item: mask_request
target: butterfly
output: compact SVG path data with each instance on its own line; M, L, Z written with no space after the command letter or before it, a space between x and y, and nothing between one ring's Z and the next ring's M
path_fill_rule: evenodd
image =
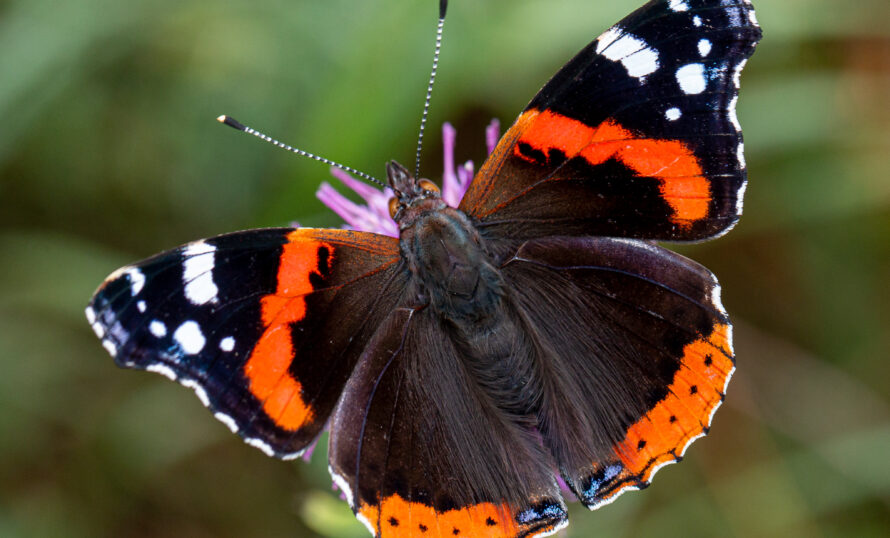
M443 202L439 187L393 161L387 165L391 215L399 227L399 238L343 229L282 228L242 231L193 242L115 271L100 286L85 311L90 325L119 366L158 372L192 389L218 420L264 453L284 459L298 458L326 427L330 430L328 469L358 518L378 537L545 536L569 523L560 481L591 510L615 500L623 492L648 486L658 468L680 460L691 442L707 433L734 369L731 327L715 277L701 265L657 245L656 241L701 241L727 233L739 219L747 179L742 136L736 113L740 73L762 35L748 0L652 0L606 31L564 66L530 102L484 163L456 208Z

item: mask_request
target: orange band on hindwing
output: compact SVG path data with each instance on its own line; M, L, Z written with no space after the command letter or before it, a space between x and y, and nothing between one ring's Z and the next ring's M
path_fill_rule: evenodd
M616 122L607 120L593 128L580 121L549 111L530 110L523 113L517 123L527 126L514 147L514 155L525 160L532 160L522 153L521 144L526 144L533 149L542 152L548 159L551 150L558 150L569 158L580 156L593 165L600 165L612 158L619 160L641 177L651 177L660 180L660 194L673 211L670 220L684 228L707 216L711 197L710 185L696 157L686 144L677 140L652 139L640 138Z
M708 431L713 413L723 400L725 387L734 369L728 325L717 324L709 336L698 339L686 345L680 366L668 391L668 395L629 429L624 441L616 449L617 455L623 464L627 473L638 476L641 481L648 482L661 464L676 461L692 441Z
M248 380L250 392L262 403L265 413L281 428L292 431L313 420L314 414L312 407L303 400L301 383L288 372L294 355L291 333L291 324L303 320L307 312L305 296L314 290L311 280L312 275L320 276L328 273L333 258L334 250L331 245L313 238L309 230L295 230L289 234L281 256L275 293L264 297L261 302L262 321L265 331L257 343L244 367L244 373Z
M517 535L520 530L512 519L511 512L507 507L486 503L440 512L425 504L406 501L396 494L384 499L380 506L363 504L358 513L375 529L379 521L381 533L375 535L384 538L402 538L422 536L432 538L474 537L485 538L511 538Z

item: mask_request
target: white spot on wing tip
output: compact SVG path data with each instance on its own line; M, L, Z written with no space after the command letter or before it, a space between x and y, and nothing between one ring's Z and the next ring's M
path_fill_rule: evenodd
M690 95L702 94L707 87L707 81L705 76L704 65L700 63L695 63L682 66L676 72L676 79L681 89L685 94Z
M146 367L146 371L158 373L171 380L176 381L177 377L176 373L169 367L163 364L157 363L156 364L152 364Z
M184 291L187 299L193 304L202 305L215 300L219 291L213 279L213 272L215 265L215 247L203 241L188 244L183 251L183 282L185 286Z
M152 320L149 324L149 330L151 334L158 338L162 338L166 336L167 332L166 325L162 322L158 320Z
M137 308L141 314L145 312L147 308L147 303L143 300L141 300L137 302Z
M182 386L192 389L195 393L198 398L205 407L210 407L210 402L206 392L202 386L195 381L190 379L182 379L181 382Z
M100 322L96 321L91 323L91 327L94 332L99 339L103 339L105 336L105 328Z
M738 119L737 114L737 109L738 95L734 95L728 104L727 113L728 118L737 132L741 132L741 126Z
M677 12L688 11L689 7L685 0L669 0L669 8L673 11Z
M239 430L237 424L233 418L221 412L214 413L214 417L228 427L232 433L237 433Z
M665 117L670 121L675 121L682 117L682 113L680 109L675 107L668 109L665 113Z
M598 38L596 52L609 60L622 63L629 75L641 80L659 68L659 55L656 50L648 46L646 42L630 34L625 34L619 26L613 26Z
M131 290L131 295L135 296L139 294L143 288L145 283L145 275L141 271L141 270L135 267L128 267L125 272L130 282Z
M743 212L744 200L744 196L746 192L747 186L747 181L745 181L740 187L737 193L736 209L736 213L740 216Z
M704 57L708 56L712 49L712 43L707 39L703 38L698 41L698 50L701 56Z
M91 306L87 306L85 310L85 314L89 324L92 325L95 323L96 319L95 311L94 310Z
M199 325L194 321L189 320L181 324L174 332L173 337L185 353L190 355L194 355L200 352L203 348L206 341Z
M115 344L107 339L102 340L102 345L111 356L114 357L117 355L117 348Z
M222 351L227 352L231 352L234 348L235 344L235 340L233 336L228 336L220 340L219 347Z
M702 24L702 20L700 16L697 15L693 17L693 22L694 26L699 27L701 27L703 23Z
M741 74L747 62L747 59L743 59L734 67L733 74L732 78L735 89L740 89L740 80Z

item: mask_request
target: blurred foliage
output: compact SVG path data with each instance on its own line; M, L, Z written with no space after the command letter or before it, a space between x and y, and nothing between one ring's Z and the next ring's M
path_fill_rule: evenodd
M313 196L327 170L216 125L214 117L225 112L285 140L380 176L388 158L411 162L430 58L437 2L385 0L130 0L5 0L0 3L0 395L0 537L116 537L366 536L331 488L322 447L309 464L274 461L240 442L206 413L190 392L155 376L116 369L87 327L81 310L97 284L117 266L192 239L242 228L299 222L323 227L339 223ZM737 323L738 371L710 436L690 450L685 463L662 471L652 487L591 514L575 504L567 537L685 536L877 537L890 535L890 272L890 4L885 0L758 0L758 14L766 37L745 72L739 110L745 133L750 176L745 215L737 229L720 241L679 248L711 268L722 280L725 303ZM507 124L548 77L577 50L642 1L453 0L430 125L451 121L459 128L458 158L482 160L484 127L492 116ZM440 177L439 133L431 128L423 169L430 177Z

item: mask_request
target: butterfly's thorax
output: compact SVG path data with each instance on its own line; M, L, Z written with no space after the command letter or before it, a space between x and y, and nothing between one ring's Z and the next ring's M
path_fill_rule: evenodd
M413 278L418 299L429 304L437 314L461 328L484 327L491 323L502 302L504 286L503 279L497 267L493 264L482 238L465 214L447 206L417 215L412 225L402 230L400 241L402 253L407 261Z

